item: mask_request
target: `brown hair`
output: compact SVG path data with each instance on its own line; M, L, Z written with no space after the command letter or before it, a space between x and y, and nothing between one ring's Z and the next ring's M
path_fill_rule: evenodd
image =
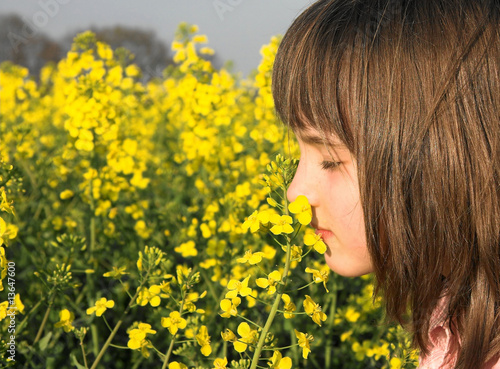
M495 0L323 0L313 4L296 19L283 38L276 57L273 74L273 94L278 115L294 131L312 127L326 135L335 134L356 157L368 246L375 270L378 291L384 295L388 316L412 328L417 346L426 354L429 347L428 333L431 316L441 298L448 300L447 318L462 342L455 368L476 368L500 352L500 0Z

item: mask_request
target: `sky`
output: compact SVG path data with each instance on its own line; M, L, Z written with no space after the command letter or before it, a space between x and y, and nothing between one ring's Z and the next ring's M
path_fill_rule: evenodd
M94 26L98 27L120 25L155 31L160 39L170 45L178 24L183 21L199 26L199 32L208 36L209 44L222 61L233 60L235 72L240 71L245 75L258 66L260 59L259 49L268 42L273 35L284 34L291 23L313 0L0 0L0 14L16 13L22 17L24 22L31 25L37 32L44 33L57 40L70 32L75 32Z

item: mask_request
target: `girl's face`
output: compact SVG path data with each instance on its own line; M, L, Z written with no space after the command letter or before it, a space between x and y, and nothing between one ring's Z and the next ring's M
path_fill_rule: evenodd
M296 133L301 153L299 166L287 194L289 201L293 201L298 195L305 195L311 204L313 216L311 224L322 237L328 248L325 254L325 259L330 268L337 273L344 276L358 276L372 272L373 268L367 248L362 207L360 202L358 180L355 159L346 147L339 140L334 138L327 145L316 130L308 129Z

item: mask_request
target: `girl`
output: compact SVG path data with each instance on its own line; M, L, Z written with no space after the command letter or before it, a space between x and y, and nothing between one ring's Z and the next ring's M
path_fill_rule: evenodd
M307 196L313 208L313 225L323 237L329 249L325 260L333 270L347 277L375 272L378 293L383 295L388 316L409 327L421 352L420 368L500 369L500 0L319 0L298 17L284 36L275 61L273 76L273 94L278 115L296 134L301 150L301 161L288 194L291 201L299 195Z

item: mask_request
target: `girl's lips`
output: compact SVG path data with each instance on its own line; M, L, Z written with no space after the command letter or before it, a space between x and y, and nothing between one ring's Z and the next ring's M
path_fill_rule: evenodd
M314 232L317 234L321 235L322 239L325 240L325 239L333 237L333 232L326 230L320 229L318 229Z

